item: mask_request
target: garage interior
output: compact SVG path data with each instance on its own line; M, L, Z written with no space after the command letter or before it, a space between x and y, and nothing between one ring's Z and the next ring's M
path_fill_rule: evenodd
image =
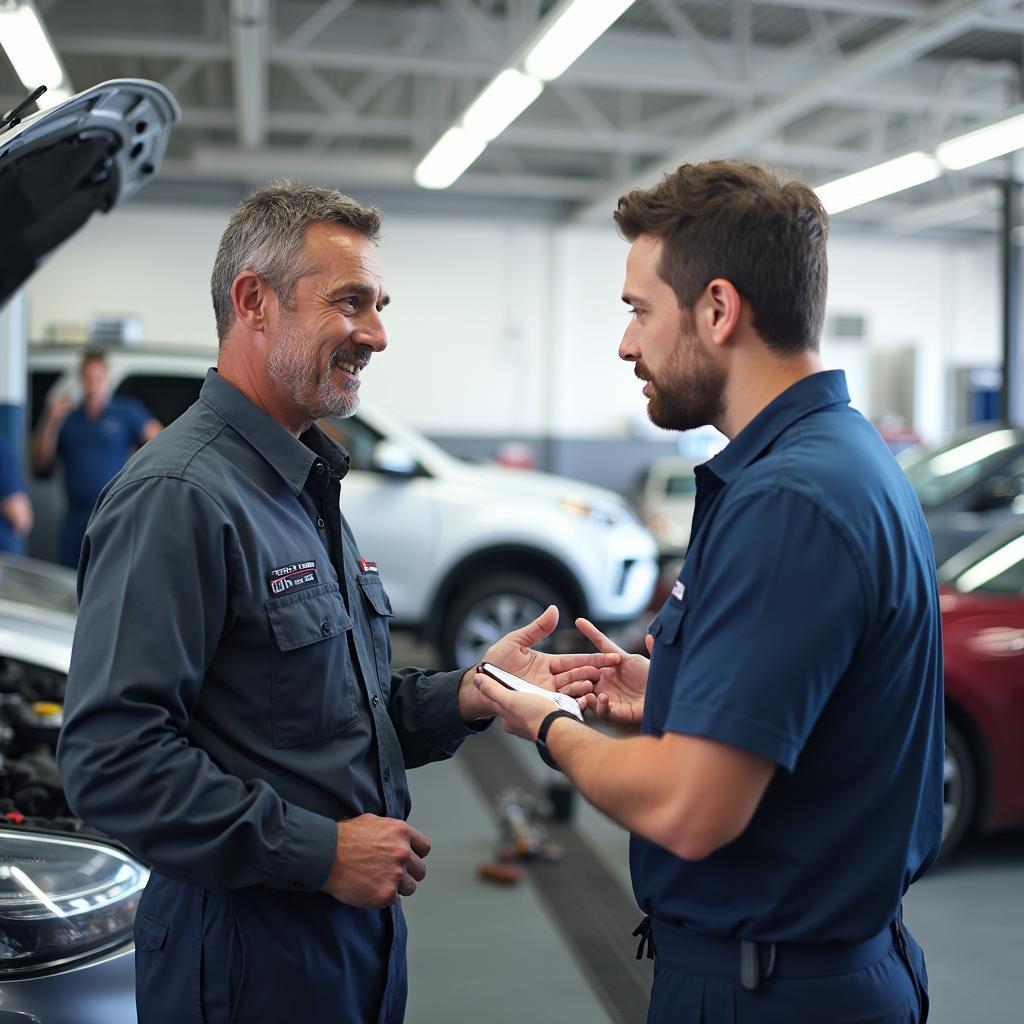
M182 108L163 162L143 191L108 216L98 216L56 253L0 312L2 402L22 408L31 354L59 345L182 346L217 357L207 279L220 231L235 204L254 187L279 177L336 187L384 210L381 262L395 303L386 313L390 344L368 371L362 393L460 458L515 461L635 497L646 470L661 455L706 455L707 438L679 438L648 424L634 379L615 354L627 318L619 298L626 247L610 223L617 196L685 162L720 157L764 161L822 187L883 164L879 197L844 208L837 191L830 244L830 294L822 352L826 366L845 368L854 402L893 442L934 441L988 419L1024 426L1021 353L1024 145L963 167L943 161L944 144L1024 113L1024 2L1020 0L636 0L445 187L423 187L425 158L498 73L519 66L530 43L564 3L539 0L33 0L60 60L68 94L117 77L149 79L167 86ZM410 1024L559 1020L633 1024L645 1018L648 964L635 962L626 834L577 799L550 834L566 851L560 863L528 863L519 884L499 885L478 875L498 846L497 802L508 784L567 799L534 753L495 730L453 761L412 771L413 823L434 840L427 881L405 905L410 927ZM909 892L905 916L928 956L933 1024L1018 1024L1024 831L1013 829L969 839ZM12 64L0 55L0 112L15 108L27 94ZM437 663L434 649L398 635L394 665ZM888 191L909 165L905 186Z

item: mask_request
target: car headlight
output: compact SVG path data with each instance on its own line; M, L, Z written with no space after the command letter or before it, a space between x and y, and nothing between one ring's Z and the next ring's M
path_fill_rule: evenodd
M599 504L575 497L567 497L562 499L561 506L566 511L605 526L610 526L632 521L638 523L638 519L632 511L625 505L614 505L610 503Z
M2 830L0 834L0 978L40 973L97 955L130 941L136 908L150 872L126 854L110 846L77 838L63 838Z

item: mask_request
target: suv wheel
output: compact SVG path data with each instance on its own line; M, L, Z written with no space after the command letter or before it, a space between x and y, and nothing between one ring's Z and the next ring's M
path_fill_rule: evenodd
M970 749L960 729L947 717L945 725L945 737L943 787L943 826L941 855L947 858L959 844L969 828L975 810L977 791L977 773Z
M445 615L442 631L441 652L444 666L467 667L477 662L491 645L508 633L525 625L534 619L550 604L555 604L563 617L567 606L563 598L547 583L534 577L510 573L491 577L472 584L456 593ZM537 649L547 649L550 641L544 641Z

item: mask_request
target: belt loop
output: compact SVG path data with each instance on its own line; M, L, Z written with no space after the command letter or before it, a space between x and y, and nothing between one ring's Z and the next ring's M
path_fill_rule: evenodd
M646 958L653 960L656 954L656 949L652 933L651 924L651 920L649 916L645 916L637 927L631 934L635 937L639 936L639 941L635 959L640 960L644 958L646 948Z
M743 988L752 992L758 989L760 978L760 960L758 943L747 940L740 940L740 978Z
M769 978L773 975L775 967L777 950L774 942L763 944L747 940L740 940L740 982L747 991L757 991L761 978ZM761 953L766 947L768 954L768 965L762 968Z

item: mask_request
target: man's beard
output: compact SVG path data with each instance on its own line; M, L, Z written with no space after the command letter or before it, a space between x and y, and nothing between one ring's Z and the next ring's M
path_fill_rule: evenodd
M662 371L658 380L653 379L642 363L637 363L634 371L637 376L651 383L652 390L648 400L648 416L655 425L665 429L685 431L720 422L724 412L726 372L702 347L696 334L694 318L687 310L682 315L679 341L673 359Z
M351 362L360 367L366 360L354 350L338 349L333 352L324 367L319 367L317 351L307 343L303 335L289 315L283 314L280 322L277 341L269 356L267 367L270 378L285 387L296 404L313 420L323 417L350 417L359 405L358 384L346 383L340 390L334 383L332 370L341 362Z

